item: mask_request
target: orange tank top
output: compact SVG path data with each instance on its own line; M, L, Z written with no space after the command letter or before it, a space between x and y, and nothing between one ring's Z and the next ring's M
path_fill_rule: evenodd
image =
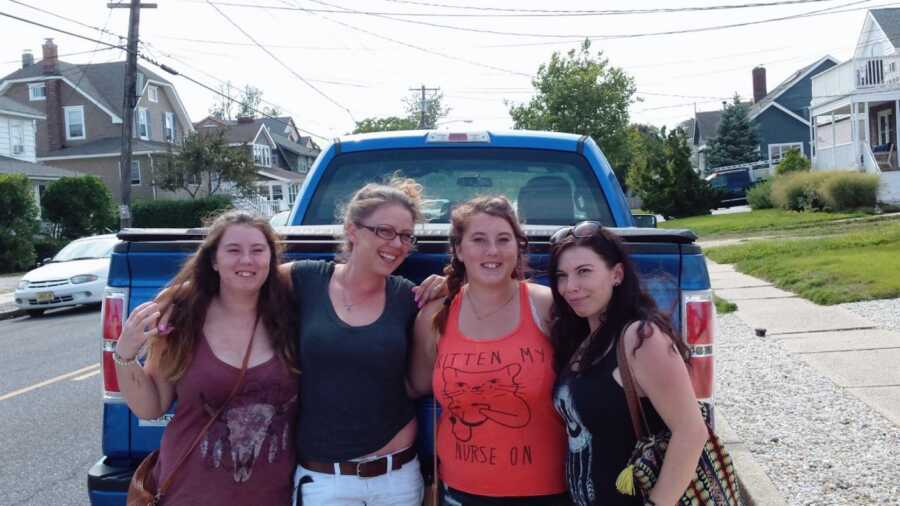
M566 436L563 424L552 404L552 392L555 380L553 349L549 340L534 321L526 283L521 282L519 297L519 324L514 331L498 339L476 340L461 334L458 323L463 290L456 296L451 305L445 333L439 338L433 378L434 395L442 407L437 434L437 448L440 476L448 486L472 494L497 497L534 496L564 493L567 489L565 478Z

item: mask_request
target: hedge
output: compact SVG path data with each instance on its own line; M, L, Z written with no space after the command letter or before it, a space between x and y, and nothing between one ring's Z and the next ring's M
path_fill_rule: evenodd
M774 205L783 209L799 211L845 211L863 208L875 208L879 180L878 176L853 172L835 171L833 172L797 172L775 177L771 185L770 200Z
M203 226L206 219L233 207L231 197L216 195L188 200L178 200L170 199L150 201L137 201L132 206L132 226L139 228L191 228Z
M32 238L38 229L37 208L34 201L32 185L28 178L21 174L0 174L0 272L15 272L30 269L34 265L35 254Z
M770 197L772 180L770 179L757 183L746 191L746 196L748 203L752 209L768 209L774 207Z

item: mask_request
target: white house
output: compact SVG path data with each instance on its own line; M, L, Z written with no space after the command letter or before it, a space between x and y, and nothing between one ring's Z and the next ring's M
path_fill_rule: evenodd
M880 175L879 201L900 204L900 166L897 153L900 142L900 37L900 7L868 10L861 31L853 58L815 75L812 80L812 100L810 106L810 139L813 146L813 168L817 170L853 170Z

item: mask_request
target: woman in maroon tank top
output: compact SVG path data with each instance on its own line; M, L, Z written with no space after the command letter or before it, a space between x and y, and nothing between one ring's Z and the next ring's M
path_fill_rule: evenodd
M119 385L130 409L142 420L159 419L178 401L176 413L166 428L153 474L159 484L170 480L171 485L162 498L163 504L289 504L292 492L292 475L295 464L294 432L298 387L293 347L296 324L290 311L278 311L292 300L292 292L278 272L280 250L274 231L265 220L243 212L229 212L214 220L204 241L174 279L164 296L165 306L153 300L135 308L125 323L114 354ZM192 443L216 412L221 412L193 450L186 454ZM229 395L236 384L246 355L246 372L233 398ZM144 347L148 348L147 360L141 365L136 359Z

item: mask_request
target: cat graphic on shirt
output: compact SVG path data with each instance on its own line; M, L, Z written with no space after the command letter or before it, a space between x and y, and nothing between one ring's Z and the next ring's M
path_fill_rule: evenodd
M520 428L528 424L531 418L531 411L529 405L519 393L521 386L516 380L522 369L520 364L511 364L499 369L484 371L468 371L451 367L443 367L442 374L444 385L443 393L450 399L446 407L449 411L453 434L460 442L467 442L471 440L474 427L480 426L490 420L508 428Z

